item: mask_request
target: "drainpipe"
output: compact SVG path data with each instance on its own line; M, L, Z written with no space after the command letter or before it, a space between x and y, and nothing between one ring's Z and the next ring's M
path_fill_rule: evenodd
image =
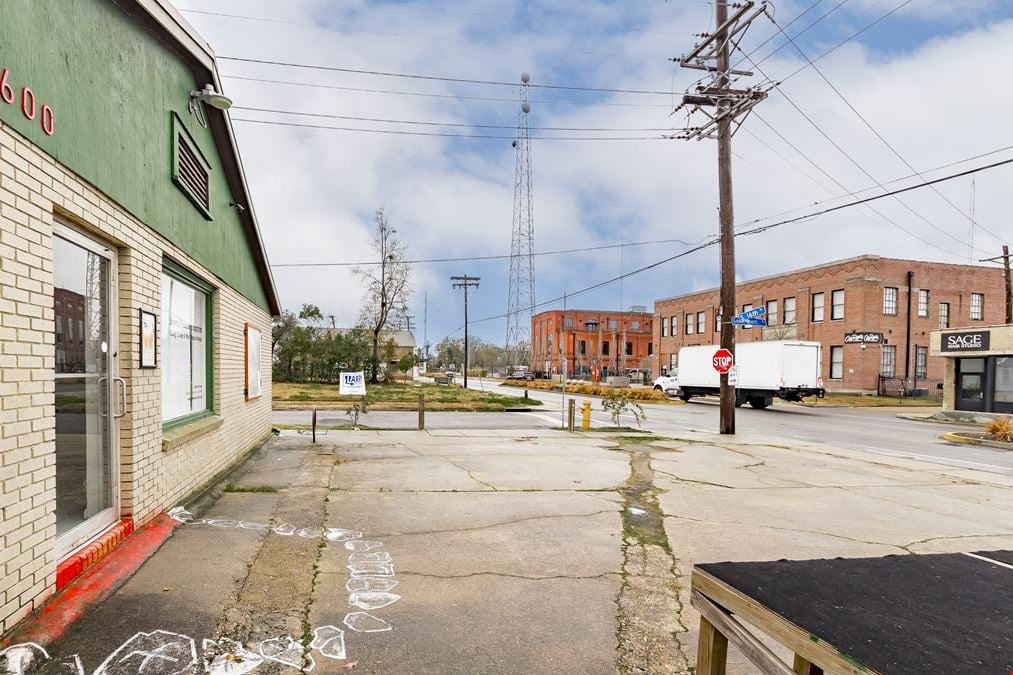
M907 277L908 281L907 292L907 315L906 326L905 349L905 381L907 381L910 375L910 347L911 325L911 317L913 284L914 272L908 270Z

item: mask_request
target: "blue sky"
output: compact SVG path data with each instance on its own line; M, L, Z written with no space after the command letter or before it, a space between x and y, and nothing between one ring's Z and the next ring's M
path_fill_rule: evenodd
M713 7L703 0L634 2L426 2L298 0L281 4L264 0L178 0L179 8L263 18L270 22L184 12L219 55L419 75L515 82L527 71L535 84L670 92L649 95L534 89L531 126L638 131L554 133L582 136L657 136L685 121L672 113L672 100L699 76L666 60L691 48L694 33L709 29ZM440 138L234 122L272 264L369 260L369 216L380 205L390 208L414 259L509 254L514 162L510 139ZM1013 144L1006 118L1013 94L995 84L1010 81L1013 4L996 0L914 0L817 64L851 105L919 172ZM534 141L532 147L536 252L672 238L695 243L713 235L717 227L716 149L713 142L655 141ZM809 67L775 89L734 138L737 223L784 212L795 215L849 193L878 186L913 173ZM222 60L220 65L236 118L385 130L417 130L511 136L517 117L517 87L418 80ZM738 240L738 275L749 278L866 253L955 262L995 255L1000 239L1012 238L1003 197L1011 172L1002 168L975 178L977 232L969 251L969 178L939 187L950 202L927 190L876 204L876 212L858 208ZM423 295L428 295L428 339L460 334L462 303L447 277L465 273L483 277L470 316L478 320L505 312L508 261L417 265L412 306L422 338ZM631 246L620 249L536 258L537 298L549 300L681 252L683 243ZM314 302L341 325L354 321L362 290L347 268L278 268L274 272L285 307ZM624 281L621 305L653 305L653 300L717 284L717 251L713 247ZM799 46L813 58L899 5L904 0L849 0L798 38ZM800 55L777 38L753 54L775 81L805 65ZM239 107L382 119L509 127L439 127L308 117L244 110ZM620 287L616 283L572 300L569 306L619 308ZM476 322L471 332L496 343L504 339L505 321ZM795 34L841 2L823 0L787 30ZM773 34L774 27L761 18L742 45L748 53ZM814 1L777 2L775 18L785 25ZM969 104L966 93L988 92L988 105ZM268 83L236 77L308 83L316 87ZM412 92L426 96L353 91L349 88Z

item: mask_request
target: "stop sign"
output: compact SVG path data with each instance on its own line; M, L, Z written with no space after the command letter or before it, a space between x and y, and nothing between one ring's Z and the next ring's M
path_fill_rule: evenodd
M734 363L734 358L732 353L728 349L722 348L716 351L712 359L712 364L715 370L720 373L727 373L732 367Z

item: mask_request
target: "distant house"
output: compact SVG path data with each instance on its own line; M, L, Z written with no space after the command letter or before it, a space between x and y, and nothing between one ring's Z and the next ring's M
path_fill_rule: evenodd
M393 340L394 355L391 361L398 361L405 356L416 354L417 343L414 335L411 331L405 330L383 330L380 334L380 354L382 361L384 358L384 348ZM347 335L355 329L350 328L324 328L320 330L329 335Z

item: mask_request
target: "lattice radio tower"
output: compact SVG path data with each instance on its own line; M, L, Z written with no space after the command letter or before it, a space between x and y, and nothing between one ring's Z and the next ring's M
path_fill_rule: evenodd
M513 143L516 153L515 181L508 303L506 343L505 347L508 368L528 363L529 351L530 329L535 302L534 248L534 235L529 124L528 116L530 112L529 84L530 76L526 73L521 73L520 108L518 120L518 134Z

